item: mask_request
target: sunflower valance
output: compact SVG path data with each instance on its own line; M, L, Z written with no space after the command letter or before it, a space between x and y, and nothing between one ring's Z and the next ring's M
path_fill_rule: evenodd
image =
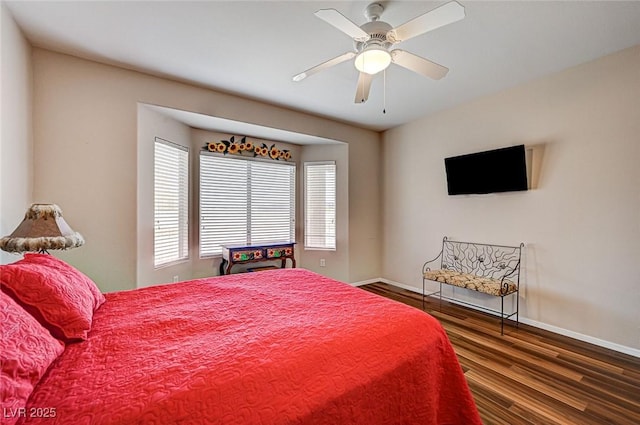
M275 143L270 146L264 143L260 145L249 140L244 135L239 141L232 135L228 140L226 140L207 142L204 148L205 149L211 152L215 152L224 154L249 155L253 154L254 157L260 157L269 158L275 160L279 160L288 161L292 159L291 154L289 150L277 148Z

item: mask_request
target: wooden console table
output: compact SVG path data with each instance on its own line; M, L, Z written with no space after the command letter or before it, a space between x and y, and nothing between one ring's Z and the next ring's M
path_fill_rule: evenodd
M232 267L236 264L242 264L267 261L280 260L282 269L286 267L286 260L290 259L292 263L292 268L296 268L296 261L294 255L294 248L295 242L285 242L281 243L275 243L252 245L222 245L222 261L220 265L220 275L226 274L230 274Z

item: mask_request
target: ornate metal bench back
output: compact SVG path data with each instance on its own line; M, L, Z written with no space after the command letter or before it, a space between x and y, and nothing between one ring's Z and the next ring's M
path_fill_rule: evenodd
M443 240L441 263L441 268L455 270L464 273L470 273L475 275L497 279L501 279L506 276L518 282L519 278L522 244L519 246L505 246L466 242L448 240L445 236Z

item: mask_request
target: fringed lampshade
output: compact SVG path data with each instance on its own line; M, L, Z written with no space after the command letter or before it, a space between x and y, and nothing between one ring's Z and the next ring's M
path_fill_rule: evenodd
M32 204L26 213L23 221L14 231L11 235L4 237L0 240L0 249L10 252L17 252L34 251L45 252L50 249L53 250L63 250L78 247L84 244L84 238L78 233L73 231L63 218L61 209L56 204Z

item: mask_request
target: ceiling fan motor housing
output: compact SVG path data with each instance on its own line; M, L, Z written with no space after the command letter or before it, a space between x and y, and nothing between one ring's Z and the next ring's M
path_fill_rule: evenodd
M387 38L387 33L393 29L391 25L382 21L370 21L359 27L369 35L369 39L365 41L354 41L355 50L358 52L362 52L371 46L377 46L387 50L393 44Z

